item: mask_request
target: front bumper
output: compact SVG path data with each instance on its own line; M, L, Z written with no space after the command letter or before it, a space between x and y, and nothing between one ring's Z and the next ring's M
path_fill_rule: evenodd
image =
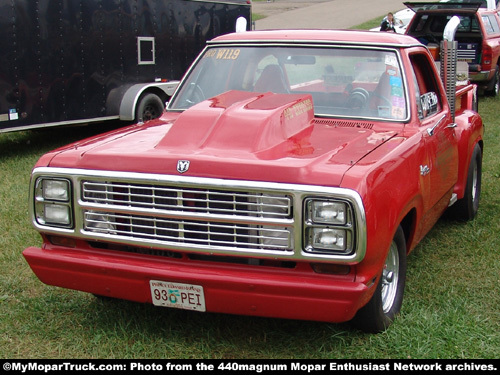
M23 254L33 271L41 281L47 284L121 299L145 303L152 303L149 281L156 280L199 285L203 286L207 312L331 322L344 322L352 319L357 311L367 302L373 293L374 285L368 286L353 281L353 275L342 280L335 276L318 274L311 271L308 263L302 263L304 270L249 266L187 260L159 259L155 257L109 251L105 252L62 248L46 248L30 247L24 250Z

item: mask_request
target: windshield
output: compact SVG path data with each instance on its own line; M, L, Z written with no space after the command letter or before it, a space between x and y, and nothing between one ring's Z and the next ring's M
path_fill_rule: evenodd
M259 93L271 92L281 94L312 94L315 114L319 116L335 116L361 118L372 118L390 120L405 120L407 115L406 100L398 57L394 51L374 49L283 47L214 47L206 50L170 102L168 110L184 110L202 101L231 90L247 91Z

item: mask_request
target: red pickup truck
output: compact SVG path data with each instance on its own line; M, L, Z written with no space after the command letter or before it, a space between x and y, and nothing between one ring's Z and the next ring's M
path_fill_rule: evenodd
M362 330L379 333L388 327L402 307L407 256L446 210L454 208L457 219L472 219L476 214L480 197L483 123L475 110L476 86L464 83L449 97L427 48L410 36L357 31L309 30L249 31L222 36L210 42L183 78L161 118L137 124L63 147L41 157L33 170L30 191L32 222L43 238L43 246L26 248L22 253L36 275L44 283L100 295L189 310L332 322L352 321Z

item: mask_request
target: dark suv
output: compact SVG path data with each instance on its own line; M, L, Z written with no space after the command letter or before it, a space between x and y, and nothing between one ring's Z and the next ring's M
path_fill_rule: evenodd
M415 11L415 15L406 30L406 34L415 37L422 43L427 45L432 52L437 50L443 38L444 27L453 16L459 16L460 24L454 39L458 42L458 61L466 61L469 65L469 79L483 89L485 94L495 96L499 94L500 84L499 58L500 54L500 10L483 8L483 4L480 0L478 3L461 1L463 2L404 3L405 5ZM434 57L439 60L439 53L435 52Z

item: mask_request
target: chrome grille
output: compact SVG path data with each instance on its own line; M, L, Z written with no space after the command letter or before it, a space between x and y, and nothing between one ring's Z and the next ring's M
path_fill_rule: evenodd
M280 193L266 193L251 191L234 191L225 189L143 184L117 181L83 180L81 184L81 203L83 210L83 230L94 235L111 236L118 239L144 242L154 245L158 244L183 248L189 246L200 248L239 249L267 251L292 251L294 235L293 226L293 200L291 195Z
M145 209L183 211L198 212L212 214L237 215L268 218L291 218L291 196L276 194L266 194L246 192L233 192L224 190L187 188L136 184L114 182L82 181L82 200L105 205L127 206Z
M146 217L87 211L85 215L85 230L100 233L163 242L171 242L216 247L238 247L250 249L259 249L286 250L291 249L291 231L287 228L280 229L269 226L232 224L233 223L203 222L166 219L155 217Z

